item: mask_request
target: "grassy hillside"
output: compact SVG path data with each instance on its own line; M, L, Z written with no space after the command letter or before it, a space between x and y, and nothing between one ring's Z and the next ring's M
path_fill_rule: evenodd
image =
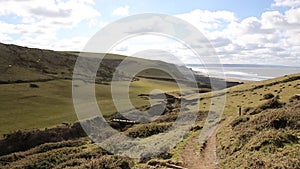
M15 153L10 155L0 157L0 167L4 169L19 168L79 168L84 169L91 168L97 168L124 169L132 167L134 163L133 160L119 156L115 156L110 154L104 150L100 149L88 139L84 138L78 140L61 142L57 143L49 143L39 146L28 151Z
M217 133L217 152L221 168L299 168L300 132L300 102L291 98L300 92L300 74L296 74L254 83L249 83L232 87L212 93L199 93L188 97L192 104L194 98L200 98L200 105L197 119L189 135L173 149L152 159L145 159L135 160L111 154L100 148L86 137L78 123L73 124L65 124L75 122L77 118L73 108L71 81L72 70L78 53L74 52L59 52L25 48L12 45L0 44L0 60L1 66L0 83L0 134L6 134L0 143L0 168L152 168L167 168L173 165L184 166L181 155L187 142L200 133L211 106L219 103L212 103L212 98L216 101L220 100L222 96L227 96L221 125ZM137 108L146 111L149 107L149 93L154 89L159 89L169 94L168 98L167 107L161 116L151 123L143 124L122 124L115 122L110 122L111 126L128 136L144 138L161 133L168 129L177 117L180 106L178 87L168 74L152 69L138 73L137 79L130 83L130 99ZM102 66L97 73L96 96L100 109L108 121L115 117L122 118L115 108L112 101L109 82L113 71L126 56L109 54L104 60ZM167 67L173 71L177 71L175 66L167 63L128 57L132 63L144 65L153 64ZM207 77L199 78L199 82L207 81ZM238 114L239 107L242 107L242 116ZM199 150L201 145L197 144L194 149ZM28 129L24 131L13 132L20 129ZM202 91L209 91L208 87Z
M299 92L300 86L300 74L296 74L280 78L237 86L218 92L213 95L209 93L199 94L202 99L198 118L195 125L191 130L191 134L178 144L178 146L168 152L150 160L144 160L138 161L109 154L85 138L56 142L65 139L53 135L52 137L58 140L51 143L36 143L41 145L26 151L0 156L0 165L2 168L25 167L50 167L65 168L69 167L80 168L94 168L98 166L101 168L156 168L166 168L171 165L184 165L180 156L187 141L199 133L206 117L207 111L211 105L210 101L213 96L217 98L226 93L227 99L223 119L226 119L220 128L217 134L217 153L220 159L220 164L222 168L297 168L299 165L299 140L300 102L296 100L290 101L292 97ZM180 103L176 102L175 107L169 107L165 114L153 122L143 125L135 125L124 128L120 128L124 134L134 137L147 137L162 132L167 129L177 116L176 108ZM51 132L51 129L46 131L37 131L16 133L18 138L23 137L24 146L31 146L25 142L29 141L33 144L36 140L36 135L43 135L44 132ZM61 128L53 129L57 135L76 137L77 135L67 134L75 128L73 127L65 127ZM141 86L157 84L148 79L143 79L134 83ZM14 141L14 135L6 136L11 145ZM241 104L243 115L239 117L237 110ZM164 89L169 90L169 84L166 84ZM112 124L115 128L121 127ZM194 148L199 149L200 144Z
M30 83L4 84L0 85L0 134L6 134L19 129L27 129L51 127L64 122L66 123L75 122L77 119L73 106L72 97L72 90L71 81L67 80L54 80L47 82L33 82L40 87L38 88L30 88ZM131 87L131 100L137 107L141 107L150 103L137 95L142 93L148 93L154 89L159 88L165 92L176 91L178 90L176 83L167 81L161 81L150 79L141 79L138 81L132 82ZM110 85L98 84L96 86L96 94L98 101L98 103L104 116L109 116L115 113L116 111L111 98Z
M46 143L29 150L17 153L5 155L0 157L0 163L3 168L10 168L20 166L56 167L61 168L69 167L82 168L92 168L96 166L107 165L107 168L129 168L135 166L135 168L165 168L170 165L183 165L182 160L180 156L187 141L199 133L205 119L207 111L211 105L210 101L213 96L217 98L226 93L227 99L223 119L226 119L220 128L217 134L217 153L220 159L220 164L222 168L295 168L299 165L299 139L300 135L299 128L300 114L299 110L300 102L296 100L290 99L300 90L300 74L296 74L280 78L237 86L218 92L213 95L209 93L199 94L201 101L201 106L195 126L191 130L191 134L178 144L178 146L166 153L149 161L147 160L138 161L117 156L112 155L97 147L87 139L83 138L58 142ZM134 125L121 129L123 133L133 137L147 137L165 131L177 117L179 102L175 102L175 107L169 107L165 114L153 122L143 125ZM24 142L25 146L31 146L25 141L35 142L35 138L38 133L42 135L43 131L38 132L27 132L17 134L19 138L24 136ZM146 79L135 82L145 87L145 83L151 85L151 80ZM56 133L63 136L69 130L66 126L64 130L58 128ZM241 104L243 115L239 117L237 110ZM11 145L14 141L14 135L7 137ZM165 89L169 90L169 84L166 84ZM54 136L59 139L57 141L61 140L61 137ZM112 124L115 128L121 127ZM199 149L200 144L194 148ZM104 151L104 153L94 153ZM52 130L48 130L44 132L49 132Z
M236 118L224 127L220 129L218 136L219 139L218 154L221 159L221 165L225 168L298 168L300 165L300 108L300 101L294 101L294 102L276 109L275 107L257 112L259 114L253 115L247 114L240 117Z
M217 152L220 159L220 165L224 168L296 168L300 166L299 156L300 148L300 122L300 102L295 100L291 103L291 98L300 93L300 74L296 74L260 82L247 84L230 88L227 92L227 103L225 107L224 118L227 118L226 123L222 125L219 130L217 136L218 143L217 148ZM238 106L242 106L242 117L238 116Z
M12 83L44 81L63 79L72 79L74 66L79 53L77 52L61 52L37 49L4 44L0 43L0 83ZM98 70L96 80L97 83L101 83L110 82L116 67L125 59L127 60L127 64L147 67L153 65L166 68L178 78L183 77L179 71L177 66L160 61L149 60L113 54L106 54L101 63ZM150 69L140 73L138 76L170 79L169 75L161 71L154 69ZM92 53L81 53L81 55L86 57L93 61L97 62L98 54ZM88 61L85 61L85 66L90 67ZM182 67L180 68L183 70L186 68ZM126 78L126 73L124 75Z
M282 77L268 80L257 82L248 83L232 87L225 90L218 91L213 94L209 93L200 94L199 97L204 98L201 102L201 109L209 110L211 102L212 97L217 99L221 96L226 95L226 102L224 112L224 117L232 115L237 115L238 107L241 106L243 111L250 108L255 108L269 101L266 98L265 100L264 95L272 93L274 97L279 96L279 100L282 102L288 103L290 98L296 94L300 93L299 88L300 90L300 74L292 74L294 75L289 75Z
M219 141L218 148L218 154L220 158L221 166L225 168L298 168L300 165L299 155L300 149L300 102L292 99L295 95L300 93L300 74L296 74L261 82L234 87L230 89L227 95L228 100L227 109L225 109L225 117L230 120L219 129L217 137ZM238 118L237 106L242 106L242 116Z
M79 53L75 52L59 52L47 50L35 49L13 45L0 44L0 116L0 135L9 133L19 129L27 129L51 127L63 123L75 122L77 118L73 108L72 97L72 82L73 68ZM116 111L112 101L110 92L111 88L109 84L116 67L126 58L131 64L148 65L156 65L167 68L179 77L180 75L176 66L174 65L159 61L154 61L112 54L107 54L98 70L96 80L96 96L102 112L106 118L116 113ZM165 92L178 91L178 87L176 83L170 79L169 75L158 70L151 69L140 72L137 79L130 84L130 96L131 100L136 107L142 107L150 103L138 95L143 93L146 94L150 92L154 89L160 89ZM97 54L88 53L89 57L97 57ZM124 78L128 75L123 74Z
M71 78L72 67L76 60L76 56L74 55L57 52L46 50L37 49L33 49L25 47L21 47L14 45L8 45L0 43L0 61L1 65L0 70L1 73L0 78L0 83L8 83L28 81L43 81L55 79Z

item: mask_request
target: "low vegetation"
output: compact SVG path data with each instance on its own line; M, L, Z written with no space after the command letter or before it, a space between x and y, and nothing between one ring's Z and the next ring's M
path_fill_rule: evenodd
M113 169L117 168L121 169L128 169L132 167L134 163L131 159L110 154L104 150L95 145L88 139L84 138L78 140L70 141L66 141L54 143L47 143L27 151L22 152L18 152L0 157L0 167L9 169L12 168L77 168L83 169L106 168Z

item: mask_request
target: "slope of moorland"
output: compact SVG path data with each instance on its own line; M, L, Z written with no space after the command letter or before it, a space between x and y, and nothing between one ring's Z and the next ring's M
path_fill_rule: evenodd
M299 167L299 117L299 101L295 100L296 94L300 94L300 74L294 74L282 77L259 82L243 84L213 93L204 93L199 95L200 99L200 111L206 112L215 105L222 108L222 99L226 97L222 119L220 123L212 119L208 121L208 126L216 126L218 128L217 133L208 138L201 138L205 140L198 142L198 135L192 135L179 144L175 158L177 160L184 160L187 153L195 161L187 160L185 166L200 168L295 168ZM239 116L239 107L241 107L241 116ZM218 110L213 108L211 111ZM217 155L216 159L212 158ZM214 154L206 154L210 152ZM202 162L204 160L208 161Z
M65 126L65 125L45 130L21 131L5 136L5 139L0 142L1 147L13 147L2 149L1 153L0 162L1 168L13 168L17 167L38 168L141 168L172 168L188 166L183 159L185 147L200 131L207 115L207 111L213 103L210 102L212 98L217 98L225 94L227 98L223 116L224 122L222 122L217 133L216 145L220 168L297 168L299 165L299 108L300 102L294 96L299 92L300 86L300 75L296 74L265 81L246 84L233 87L213 94L209 93L199 94L201 107L200 108L197 120L189 135L183 140L173 149L165 153L151 159L147 159L135 160L114 155L98 147L86 137L78 124ZM143 124L130 124L124 125L113 122L110 123L111 126L129 136L134 137L148 137L162 132L168 129L177 116L180 103L178 99L172 95L167 95L170 101L164 113L157 119L151 123ZM195 154L199 152L201 146L195 141L194 150ZM237 115L238 106L242 106L242 116ZM120 117L118 114L114 117ZM44 138L43 140L37 138Z
M300 74L289 75L264 81L239 85L212 93L201 93L190 96L184 96L191 104L195 104L194 98L200 98L200 105L197 119L190 132L177 146L165 153L149 159L132 159L112 154L99 147L86 136L76 119L72 103L72 97L71 76L77 53L71 52L57 52L0 44L1 67L0 103L0 133L5 135L0 142L0 168L138 168L184 168L194 161L185 161L184 154L201 154L198 149L204 150L208 146L216 146L219 168L299 168L299 103L295 96L300 93ZM95 87L97 100L101 110L111 126L126 135L135 138L147 138L161 133L169 129L178 116L181 104L178 86L167 74L151 69L140 73L136 79L130 83L130 99L137 108L144 111L150 108L149 100L157 95L147 95L154 89L160 89L167 94L165 99L166 107L163 113L153 121L145 124L121 123L112 119L126 119L114 108L109 85L111 74L124 57L117 55L111 55L103 61L104 70L98 70L98 82ZM206 144L201 145L194 138L198 136L201 131L209 111L213 105L217 105L224 95L226 99L221 122L216 133L216 145ZM157 61L148 61L143 59L131 58L132 62L146 64L159 64L172 67L176 70L172 65ZM218 124L216 119L220 114L213 111L209 114L211 126ZM70 68L60 64L65 61L70 64ZM240 117L238 112L240 105L243 109ZM162 106L163 102L158 102L154 106ZM93 123L93 119L85 123ZM19 130L36 128L33 130ZM210 91L207 87L204 91ZM183 152L189 149L189 153ZM27 73L31 73L29 77ZM200 160L196 158L191 159Z
M0 43L0 118L0 135L5 134L21 129L26 129L52 127L62 123L66 123L75 122L77 118L72 103L72 78L74 66L79 53L77 52L61 52L37 49L4 44ZM113 54L107 54L102 61L97 73L96 80L96 95L98 103L104 116L108 117L117 112L113 104L110 91L110 82L116 67L126 58L128 64L143 67L153 66L158 67L162 67L172 72L180 80L185 81L184 77L179 71L177 66L159 61L136 58ZM147 69L139 73L130 85L130 98L134 106L141 107L149 105L148 101L138 96L141 94L147 94L154 89L160 89L165 92L175 92L180 90L174 80L165 72L155 69ZM208 77L198 76L197 79L202 92L210 91L210 82ZM91 53L85 53L81 55L97 60L97 54ZM124 72L120 72L121 77L125 79L129 77ZM184 67L180 67L181 70L189 70ZM227 83L230 85L235 85L239 83ZM214 80L223 83L219 78Z
M299 167L299 147L300 143L299 140L300 136L299 125L300 117L299 100L296 99L296 95L300 93L300 74L295 74L259 82L245 84L228 88L227 90L219 91L214 94L201 94L201 109L208 110L210 106L206 105L218 104L218 99L226 95L226 103L224 106L223 122L219 125L216 137L218 163L220 168L295 168ZM241 107L242 112L241 116L239 116L239 107Z
M231 104L231 107L227 105L228 110L225 109L226 117L228 122L222 125L219 130L217 136L218 143L217 148L221 168L299 168L300 162L300 102L295 95L300 93L300 75L296 74L257 83L234 87L229 89L228 100ZM238 116L238 109L234 110L232 106L238 106L242 106L242 116Z
M15 45L9 45L0 43L0 64L1 62L0 71L0 83L10 83L33 82L54 80L63 79L71 79L73 74L74 65L79 54L78 52L61 52L31 48L17 46ZM180 76L177 67L174 65L159 61L152 61L144 59L136 58L113 54L106 54L99 67L97 73L96 82L101 83L110 82L116 67L125 59L127 60L129 65L141 65L146 67L150 65L156 65L167 68L176 75ZM152 70L140 74L144 77L157 77L168 78L170 77L160 71L150 71ZM84 56L96 62L99 55L92 53L81 53L81 56ZM83 64L90 68L90 60L86 60Z
M219 140L218 150L218 154L220 158L220 163L223 168L298 168L300 165L300 118L300 101L296 100L285 105L281 105L280 103L276 103L276 100L270 100L267 104L260 106L253 116L250 112L247 112L241 117L236 118L224 127L220 129L218 136Z

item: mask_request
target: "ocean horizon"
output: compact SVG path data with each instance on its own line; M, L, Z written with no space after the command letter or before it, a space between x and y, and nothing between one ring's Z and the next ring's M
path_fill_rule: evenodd
M291 74L300 73L300 67L293 66L277 65L266 65L244 64L212 64L206 65L192 64L188 64L187 67L192 69L194 71L198 72L214 77L223 77L227 79L236 79L246 81L260 81L270 79L287 75Z

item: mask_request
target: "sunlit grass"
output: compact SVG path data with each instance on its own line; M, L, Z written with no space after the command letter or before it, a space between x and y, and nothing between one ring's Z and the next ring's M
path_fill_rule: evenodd
M55 126L64 122L71 123L76 121L77 117L74 111L72 99L72 86L71 81L65 80L55 80L57 81L41 82L35 82L40 88L30 88L29 83L11 84L6 84L0 85L0 135L22 129L42 128ZM139 94L144 93L146 94L155 89L159 89L165 92L178 90L176 82L161 81L141 78L140 81L132 82L130 86L130 99L136 107L140 107L144 105L149 105L148 101L138 96ZM98 84L96 86L96 97L103 116L107 117L117 112L111 98L111 90L110 85Z

